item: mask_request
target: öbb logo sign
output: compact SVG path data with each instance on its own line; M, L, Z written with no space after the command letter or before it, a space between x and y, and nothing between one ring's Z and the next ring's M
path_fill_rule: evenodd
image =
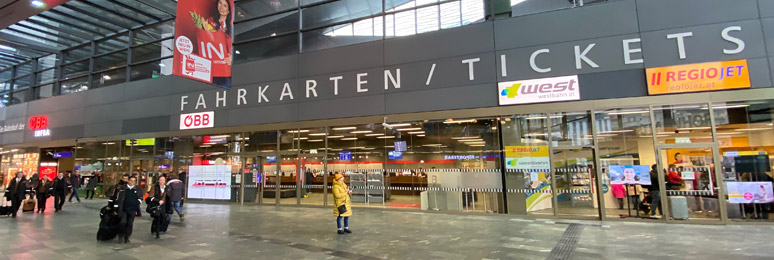
M47 116L43 115L45 116L35 116L29 119L29 128L33 130L46 129L48 126L48 120Z
M195 113L185 114L180 114L180 130L190 129L209 128L214 127L214 114L213 110L208 112Z

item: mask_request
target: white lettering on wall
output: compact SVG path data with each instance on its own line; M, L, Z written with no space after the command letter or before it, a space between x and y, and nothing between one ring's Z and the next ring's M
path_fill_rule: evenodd
M362 85L367 83L367 81L362 79L362 77L364 77L368 75L368 73L361 73L357 74L357 91L358 93L367 92L368 90L367 88L363 88Z
M463 65L464 64L468 64L469 70L469 80L472 81L475 79L474 74L474 63L480 61L480 58L475 58L471 59L468 59L462 60Z
M220 93L222 92L216 92L216 107L220 107L220 105L221 101L224 107L226 106L226 101L227 91L222 91L223 95L221 98Z
M197 109L198 110L200 105L205 109L207 108L206 105L205 101L204 96L203 94L199 94L197 101L197 103L195 109Z
M293 100L294 98L289 83L285 83L279 100L281 101L284 100L284 97L289 96L290 100Z
M332 77L328 78L334 83L334 94L335 96L338 95L338 88L339 80L343 79L343 76L335 76L337 77Z
M641 38L635 38L633 39L624 39L622 42L623 45L624 59L625 64L640 64L644 62L644 60L642 59L631 59L631 54L636 53L641 53L642 49L641 48L631 49L630 43L636 43L641 42Z
M580 52L580 46L576 45L574 48L575 52L575 57L576 69L580 70L581 68L582 70L582 65L581 61L582 61L594 68L598 68L599 66L594 62L588 58L586 56L591 49L596 45L596 43L592 43L585 48L583 52Z
M746 46L744 41L738 38L729 35L729 32L734 31L742 31L742 28L739 26L732 26L723 29L721 34L723 39L728 41L737 45L737 48L732 50L725 49L723 50L724 54L736 54L740 53L744 50Z
M241 87L238 91L237 106L238 106L244 103L245 104L247 104L246 96L247 92L247 90L242 88Z
M387 90L389 89L389 83L391 82L396 89L399 89L401 86L401 71L398 67L396 70L397 81L393 76L390 70L385 70L384 73L384 89Z
M552 70L549 66L549 68L541 68L537 66L535 61L537 56L540 54L544 53L548 53L551 51L548 49L541 49L532 53L530 57L530 65L533 70L534 71L540 73L547 73L551 71Z
M310 92L313 93L314 97L317 97L316 86L317 88L317 81L315 80L307 80L306 83L306 98L310 98Z
M684 40L685 37L689 37L693 36L693 32L686 32L682 33L670 34L667 35L667 39L677 39L677 43L679 56L679 59L685 59L686 57L685 45Z
M432 65L426 81L426 86L429 86L436 66L436 63L433 63Z
M264 87L259 86L258 89L258 101L259 105L264 99L268 104L269 100L265 94L266 90L268 90L269 86L270 85L267 85Z
M507 77L507 60L505 55L503 54L501 54L500 57L501 69L501 73L502 77Z
M182 96L181 97L181 104L180 108L182 108L179 110L184 111L184 108L186 104L188 104L186 100L189 97L186 95Z

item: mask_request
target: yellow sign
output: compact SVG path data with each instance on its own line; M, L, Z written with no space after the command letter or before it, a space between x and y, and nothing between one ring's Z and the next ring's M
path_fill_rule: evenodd
M144 139L135 139L136 143L133 145L138 146L151 146L155 145L155 138L148 138ZM131 146L132 144L131 140L126 140L126 146Z
M534 145L532 146L528 145L523 146L505 146L505 156L508 157L548 157L548 145Z
M648 85L648 91L650 95L672 94L745 88L751 88L748 65L746 60L735 60L731 61L713 62L646 69Z

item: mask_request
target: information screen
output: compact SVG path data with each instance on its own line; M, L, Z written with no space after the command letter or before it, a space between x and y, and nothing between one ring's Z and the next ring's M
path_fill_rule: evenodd
M188 188L187 197L197 199L230 200L231 198L231 175L230 166L226 165L209 165L205 166L189 166Z

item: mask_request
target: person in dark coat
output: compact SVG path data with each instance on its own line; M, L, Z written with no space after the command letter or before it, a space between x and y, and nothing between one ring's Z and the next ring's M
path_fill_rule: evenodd
M73 173L68 171L69 177L69 181L72 188L72 194L70 195L69 202L72 203L72 199L74 195L79 203L80 203L80 199L79 197L78 190L81 186L81 181L80 176L77 172Z
M92 177L88 179L88 183L87 183L85 188L86 190L86 197L83 199L93 199L95 192L95 190L99 182L99 178L96 176L92 176Z
M22 172L17 172L14 174L12 174L13 177L7 188L5 190L5 194L6 198L12 202L12 218L16 218L17 212L22 202L25 198L27 189L27 181L24 177Z
M155 216L151 215L153 218L153 222L151 226L151 233L155 233L157 239L159 237L159 233L167 231L168 226L172 212L169 201L168 188L166 181L166 176L160 176L157 183L152 188L146 201L149 207L160 207L162 215Z
M118 214L120 218L119 229L119 238L123 238L124 243L128 243L133 230L133 223L136 215L138 215L140 211L140 204L142 201L143 193L137 185L137 177L131 176L128 180L127 184L118 191L115 202L113 206L116 210L114 214Z
M185 195L185 186L184 182L180 180L173 174L170 181L167 184L167 193L169 198L170 206L178 213L181 222L184 222L184 214L181 205ZM171 219L173 212L169 212L168 219Z
M56 178L53 183L53 192L55 199L54 204L55 202L55 212L61 211L66 199L66 193L69 185L64 177L64 173L59 172Z
M47 199L50 195L52 188L53 188L52 183L48 176L44 176L42 180L38 181L37 185L35 187L35 192L37 199L37 208L36 213L44 213L46 206Z
M119 181L119 182L112 187L108 197L109 198L108 203L111 207L116 203L114 203L117 198L118 192L125 187L125 186L128 182L129 176L131 175L127 174L124 174Z

